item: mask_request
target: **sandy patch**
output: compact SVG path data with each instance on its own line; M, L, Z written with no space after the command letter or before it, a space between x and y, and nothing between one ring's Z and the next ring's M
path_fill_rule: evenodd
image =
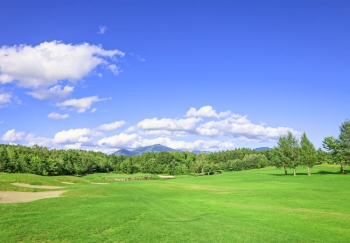
M74 184L76 183L68 182L62 182L60 183L67 184Z
M45 186L37 185L33 185L22 183L10 183L13 185L23 187L31 188L46 189L60 189L65 187L51 186Z
M22 192L4 191L0 191L0 203L13 203L28 202L41 199L57 197L65 191L60 191L40 192Z
M108 184L110 183L101 183L91 182L91 184L98 184L103 185Z
M176 177L174 176L163 176L159 175L159 178L164 179L172 179Z

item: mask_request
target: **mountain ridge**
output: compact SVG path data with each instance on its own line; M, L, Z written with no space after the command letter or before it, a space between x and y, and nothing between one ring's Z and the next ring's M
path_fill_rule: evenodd
M114 154L118 156L121 155L131 156L136 155L140 155L146 152L181 152L185 150L179 150L173 149L163 145L159 144L153 144L155 145L146 146L137 148L132 150L122 149L119 150L113 153ZM258 148L252 149L258 152L261 151L268 150L271 148L267 147L260 147ZM211 153L207 151L192 150L194 151L189 151L196 154L201 153Z

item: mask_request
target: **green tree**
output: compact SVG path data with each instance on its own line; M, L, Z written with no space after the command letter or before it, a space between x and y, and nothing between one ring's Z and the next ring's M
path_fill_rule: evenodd
M325 151L320 148L317 150L317 154L318 162L321 163L328 163L330 158L330 153Z
M283 168L284 170L285 175L289 174L288 173L287 169L289 164L288 165L288 160L285 159L283 153L282 149L278 147L274 147L274 148L270 150L269 154L270 158L270 164L276 167L277 168Z
M341 147L343 157L345 161L345 164L350 164L350 120L347 120L341 124L340 128L340 132L339 139L341 143Z
M304 132L301 138L300 144L301 146L301 151L300 160L301 164L307 167L308 171L308 176L310 176L310 168L317 163L318 158L317 156L317 152L314 146L309 140L307 137L305 132Z
M9 158L6 148L3 146L1 146L0 149L0 172L2 171L6 171L7 168L9 163Z
M332 163L339 164L340 166L340 170L342 174L345 174L344 167L345 162L344 157L342 151L342 144L340 140L333 137L334 136L328 136L330 137L326 137L323 141L323 147L331 153Z
M281 155L281 162L285 164L284 169L287 165L288 167L293 169L293 175L296 176L296 168L299 164L300 147L299 144L298 140L293 134L291 131L288 131L288 134L279 138L278 144L278 148L280 148L282 153Z
M208 161L207 160L207 154L205 153L201 153L197 155L196 160L198 164L199 167L199 171L200 170L202 174L204 174L204 170L205 166L206 165Z

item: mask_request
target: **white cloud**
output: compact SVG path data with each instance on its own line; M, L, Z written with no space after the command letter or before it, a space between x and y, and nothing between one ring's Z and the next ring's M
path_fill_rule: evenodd
M132 56L135 57L138 61L145 62L146 60L139 55L135 55L134 53L128 53Z
M260 142L277 140L281 136L287 133L289 130L295 133L298 133L291 128L285 127L279 127L275 128L269 127L265 127L260 124L254 124L249 121L246 116L236 115L238 114L233 114L232 116L223 120L215 121L210 121L200 125L196 130L199 135L208 136L219 136L217 135L230 136L236 138L238 138L243 141L255 141Z
M83 148L82 147L82 145L81 147L82 143L76 143L74 144L67 144L62 147L65 149L72 149L75 150Z
M37 137L35 134L31 133L26 136L26 139L28 142L27 146L33 147L31 146L37 145L44 146L50 148L53 146L53 140L49 138L43 137Z
M188 132L184 131L176 131L158 130L149 130L145 131L141 131L140 133L143 135L148 135L155 136L166 137L179 136L183 136L188 135Z
M10 129L12 130L8 130L2 137L2 140L6 142L14 142L22 140L24 135L26 134L23 132L19 132L14 129Z
M3 119L2 121L1 119L0 124L4 123Z
M101 131L111 131L126 125L124 120L103 124L93 129L83 128L64 130L56 133L53 138L36 137L34 134L27 135L26 139L30 146L37 144L48 147L66 149L85 149L97 151L112 151L115 149L125 148L129 149L156 144L161 144L175 149L184 150L199 150L212 151L233 149L236 141L248 143L274 142L281 136L286 134L289 130L298 135L298 132L288 127L269 127L262 123L253 124L247 117L227 111L224 115L210 108L196 110L191 114L203 116L207 114L206 119L198 117L187 117L183 119L170 119L166 118L160 119L156 118L150 119L145 119L133 126L126 127L124 132L110 137L97 137L103 135ZM84 110L90 109L92 103L99 99L95 95L93 101L83 102L79 100L70 103L67 101L60 103L62 107L71 106L78 110ZM14 142L22 140L25 134L12 129L7 132L1 137L3 141L10 142ZM63 118L69 114L59 114L53 112L47 116L54 119ZM207 117L214 114L218 117Z
M66 144L85 143L90 144L94 141L93 140L90 136L97 136L101 135L101 134L90 129L86 128L78 128L80 129L76 129L64 130L55 134L53 141L54 143L61 144Z
M116 75L119 75L122 71L123 70L119 70L121 69L114 64L111 64L107 66L107 70L108 69Z
M102 147L117 148L124 148L131 149L143 146L148 146L156 144L161 144L169 147L175 149L192 151L193 150L204 150L209 151L222 150L233 149L235 143L229 142L224 142L217 140L211 140L207 141L203 140L198 140L193 142L179 141L172 140L166 137L160 137L153 139L143 139L140 135L136 134L129 134L121 133L121 134L101 139L98 141L98 145Z
M5 106L3 105L11 103L12 98L12 94L10 93L1 93L0 96L0 107Z
M147 61L145 59L140 57L141 56L138 56L138 60L142 62L143 62Z
M175 119L169 119L165 118L161 119L154 118L152 119L145 119L137 124L137 127L144 130L158 130L179 131L185 131L189 132L195 130L196 124L197 123L202 120L200 119L202 118L197 118Z
M99 99L98 96L90 96L92 97L87 97L79 99L72 99L64 101L65 102L57 103L58 108L59 107L70 107L70 106L77 110L78 113L83 113L87 110L91 108L92 103L108 100L107 98Z
M104 124L98 127L99 130L109 131L114 130L121 127L125 124L125 121L117 121L112 123L106 124Z
M96 33L100 34L104 34L108 28L105 26L99 26L99 31Z
M254 124L245 116L234 114L229 110L228 111L219 113L210 106L204 106L197 110L193 107L185 114L190 118L182 119L169 119L165 118L161 119L156 118L143 120L137 124L137 128L142 130L138 132L142 135L146 135L162 137L181 136L188 135L188 134L212 137L215 136L224 136L233 138L245 142L269 142L276 141L281 136L287 133L289 130L295 133L298 133L289 127L267 127L263 124ZM216 118L203 123L198 122L203 122L202 118Z
M131 126L127 128L124 132L125 133L129 133L137 131L137 127L135 126Z
M0 83L9 83L16 80L19 87L39 88L38 87L55 85L59 80L68 80L71 82L75 82L86 76L91 72L99 65L111 65L106 58L112 58L116 56L124 57L124 53L118 50L105 50L100 46L91 45L86 43L75 45L62 43L58 41L44 42L34 47L26 45L14 46L2 46L0 49ZM115 66L114 71L119 69Z
M61 119L65 119L69 117L69 114L64 114L62 115L58 113L53 112L47 115L49 116L46 117L57 120Z
M135 134L129 134L121 133L121 134L109 137L103 138L98 141L98 143L100 146L104 146L114 148L129 148L138 140L142 138L139 135Z
M97 108L92 108L94 109L90 109L92 110L89 112L94 113L97 111Z
M66 98L73 92L74 88L74 87L67 85L66 85L63 89L61 85L56 85L48 89L41 89L35 90L32 92L28 92L26 93L40 100L46 99L53 100L61 100Z
M192 107L188 110L190 111L187 111L186 116L191 117L198 117L213 118L217 118L229 116L231 113L231 111L221 112L218 115L216 111L216 110L213 109L213 107L208 105L209 106L204 106L199 109L200 110L195 110L197 109Z

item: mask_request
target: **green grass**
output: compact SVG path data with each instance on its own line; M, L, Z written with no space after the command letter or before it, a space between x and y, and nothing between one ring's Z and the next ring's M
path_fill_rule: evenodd
M107 181L100 178L109 177L121 177L115 174L96 174L83 177L81 183L67 186L67 192L62 197L17 204L0 204L0 238L4 242L350 242L350 194L349 190L350 175L340 175L338 166L323 166L312 168L313 176L307 177L305 168L300 168L297 177L283 175L283 170L270 168L240 172L229 172L212 176L179 176L171 180L129 181ZM30 183L37 181L45 185L63 185L58 181L70 181L65 177L45 177L21 174L0 174L0 185L15 181ZM107 185L96 185L86 183L99 180L111 183Z

